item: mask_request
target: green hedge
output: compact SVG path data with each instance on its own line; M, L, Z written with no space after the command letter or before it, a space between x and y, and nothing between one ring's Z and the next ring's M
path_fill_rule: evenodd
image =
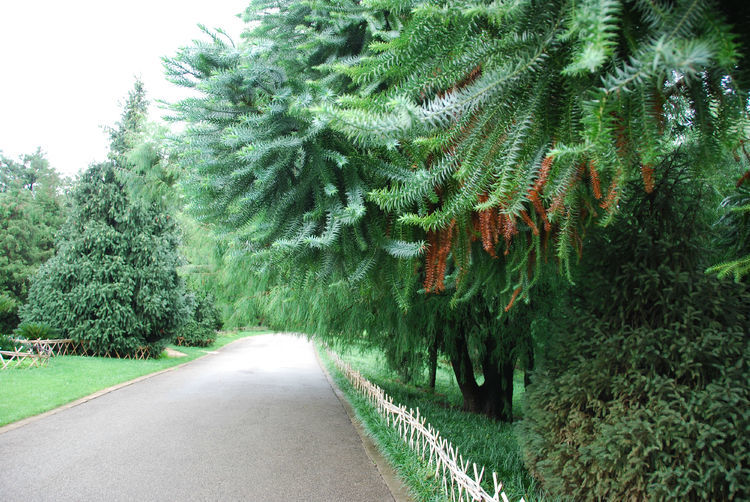
M700 237L708 235L697 187L672 175L658 192L646 195L638 186L629 188L636 195L622 204L623 219L588 242L589 257L581 263L580 299L575 302L567 331L552 348L528 392L523 444L527 466L550 492L583 500L750 500L750 388L748 384L750 291L744 285L704 275L706 256Z

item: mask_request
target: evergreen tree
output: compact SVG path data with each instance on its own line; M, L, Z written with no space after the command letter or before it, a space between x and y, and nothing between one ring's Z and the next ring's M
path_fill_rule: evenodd
M270 324L336 338L359 337L366 319L391 320L397 324L377 323L366 326L374 344L404 354L434 338L435 334L424 334L425 305L436 311L447 309L447 298L417 306L420 316L405 312L414 300L419 281L415 259L423 253L422 231L405 228L365 199L365 193L386 183L397 169L389 157L400 154L383 150L381 156L354 148L343 136L319 125L310 106L334 89L341 93L352 85L350 79L331 73L331 63L356 56L374 36L382 37L384 27L398 19L383 13L369 14L354 3L289 2L277 13L256 2L248 11L248 21L260 21L245 37L245 44L237 48L220 33L211 34L211 42L184 49L167 63L168 74L178 84L200 89L204 96L181 101L174 108L178 118L189 124L181 139L181 163L192 173L188 191L194 213L205 222L216 224L220 230L236 232L236 244L229 244L247 257L229 259L232 269L230 284L223 283L219 296L244 285L242 305ZM238 283L236 269L243 270L245 279ZM376 285L391 285L386 291Z
M126 155L134 144L132 140L142 129L145 116L140 113L144 100L141 86L137 82L112 141L111 161L90 166L77 181L72 193L71 213L56 240L56 254L39 271L33 280L27 303L22 310L23 321L46 322L66 336L85 343L91 353L121 355L135 354L141 347L147 347L153 357L158 355L163 345L173 334L184 316L184 287L176 272L180 261L177 249L179 243L177 226L167 207L152 200L133 197L122 179L130 169Z
M746 89L739 86L745 71L736 35L706 2L528 2L458 5L451 2L410 2L253 2L245 18L255 23L238 47L218 32L166 62L170 78L203 94L176 104L176 117L189 123L181 142L181 161L193 174L190 194L197 215L237 235L240 248L269 271L266 305L295 326L327 336L357 336L365 325L370 336L396 354L442 339L464 393L466 407L509 420L507 368L514 366L519 344L529 338L511 316L502 318L541 277L550 248L567 271L572 250L580 254L583 231L592 221L607 222L615 215L626 177L640 173L645 191L651 190L655 166L678 146L691 152L698 166L709 170L715 155L747 137ZM474 373L484 372L487 387L478 392ZM436 319L441 335L424 328L426 318Z
M65 201L64 185L55 171L50 167L41 150L37 149L35 153L22 156L18 162L0 156L0 293L4 293L16 302L25 301L31 275L54 253L54 235L65 220Z
M122 107L121 119L112 127L104 127L105 131L110 138L109 153L109 158L123 164L124 156L133 149L146 124L149 103L146 97L145 87L140 79L136 78L134 85Z
M448 254L458 269L470 269L475 262L466 250L478 230L483 248L492 256L504 255L505 273L512 287L504 287L503 301L527 293L539 274L541 261L551 247L564 270L569 270L571 252L580 254L583 231L590 222L608 223L615 214L624 189L623 181L638 173L647 192L653 188L654 169L677 148L691 151L694 167L702 178L721 168L722 153L738 148L748 135L747 43L747 6L739 17L706 1L624 2L610 0L490 3L420 2L400 3L385 0L373 4L400 14L405 26L390 40L374 45L364 57L338 63L337 69L359 84L358 93L333 98L320 109L332 126L363 147L396 147L411 154L409 175L368 194L381 208L397 212L399 221L421 227L428 232L428 241L442 244L430 247L424 260L439 264L424 282L427 290L441 289L449 260L437 260L439 254ZM746 23L733 28L726 21Z

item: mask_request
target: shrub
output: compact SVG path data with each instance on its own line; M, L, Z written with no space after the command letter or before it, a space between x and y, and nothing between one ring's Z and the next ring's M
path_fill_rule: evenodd
M748 471L750 464L750 394L747 383L747 363L750 359L745 327L739 322L721 328L695 303L709 300L711 309L722 309L731 295L703 296L707 288L692 288L695 302L675 307L684 309L685 321L670 328L625 327L618 329L592 316L585 316L560 348L550 371L539 374L527 395L525 452L528 466L552 493L570 494L577 500L619 499L630 500L700 499L707 500L746 500L750 494Z
M747 500L750 496L750 388L747 383L750 347L748 343L750 294L745 286L702 274L705 250L701 248L701 234L706 231L697 199L687 183L668 177L668 187L649 196L631 187L638 195L622 205L623 221L587 244L595 250L583 264L588 274L578 283L582 298L576 304L568 331L547 357L544 370L537 373L528 393L523 442L526 464L551 492L583 500Z
M202 292L198 292L195 296L195 305L193 317L198 324L203 324L214 331L221 329L223 324L220 311L216 306L214 296L210 294Z
M43 323L28 322L24 322L17 327L14 331L16 338L27 340L45 340L57 338L58 334L56 330L48 325Z
M13 298L6 294L0 294L0 334L6 334L11 333L16 326L18 326L19 321L18 312L18 303Z
M190 292L184 297L185 309L188 314L188 320L179 327L174 338L175 343L179 345L204 347L214 343L216 336L216 331L221 328L222 323L219 311L215 306L213 296L202 292Z
M175 338L175 343L179 345L204 347L212 344L215 340L216 333L212 328L205 323L199 323L192 319L183 324L179 329Z
M13 338L7 335L0 334L0 350L9 351L13 351L18 344L13 340Z

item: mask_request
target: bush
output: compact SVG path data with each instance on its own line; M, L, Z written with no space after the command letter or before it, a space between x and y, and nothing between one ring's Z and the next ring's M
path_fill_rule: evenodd
M707 258L699 237L707 231L701 218L700 201L690 197L689 184L671 178L668 190L648 196L632 186L633 193L643 194L622 205L623 221L589 242L590 256L583 264L587 274L578 284L583 297L577 302L568 331L547 357L544 371L537 372L529 389L523 443L527 466L549 491L582 500L747 500L750 496L750 388L748 384L750 291L743 285L704 275L701 260Z
M204 347L213 343L216 338L216 331L221 328L222 323L219 311L215 306L213 296L202 292L195 293L191 292L186 295L185 300L186 311L188 312L188 320L180 326L175 335L174 340L177 345L194 346Z
M6 294L0 294L0 334L7 334L12 332L17 327L19 322L18 311L19 304L12 298Z
M215 298L211 294L200 292L195 295L195 305L193 317L197 323L202 324L214 331L220 330L223 324L220 311L215 304Z
M175 337L175 341L176 345L205 347L212 344L215 340L216 332L205 323L199 323L191 319L182 325Z
M7 335L0 334L0 350L9 351L13 351L18 344L13 340L13 338Z
M715 318L700 322L706 312L692 304L684 306L685 322L674 328L614 328L608 323L590 316L584 318L562 345L550 371L539 374L527 394L525 454L529 468L552 493L571 494L576 500L620 499L627 500L701 499L706 500L747 500L750 495L748 472L750 461L750 396L747 383L747 363L750 359L745 329L740 322L723 328L714 325ZM730 295L721 295L711 302L714 309ZM711 299L702 295L701 288L694 288L695 300Z
M57 331L53 328L43 323L26 322L19 325L14 331L15 337L19 339L30 340L43 340L54 339L58 337Z

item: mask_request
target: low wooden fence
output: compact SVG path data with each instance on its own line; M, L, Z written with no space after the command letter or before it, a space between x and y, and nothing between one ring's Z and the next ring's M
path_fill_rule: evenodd
M504 491L502 482L498 481L496 473L492 472L492 477L494 489L491 495L480 485L486 470L482 466L481 471L476 464L463 459L457 449L426 421L425 417L421 417L419 410L407 410L404 406L393 403L392 397L387 395L379 386L373 384L363 377L335 354L329 351L331 357L353 386L373 404L389 425L398 430L402 439L425 460L426 456L428 465L435 465L435 477L440 476L442 487L446 494L451 496L451 501L510 502ZM522 497L519 502L525 502Z
M16 350L12 351L0 351L0 369L23 368L27 368L47 366L50 356L49 352L41 353L27 352L23 351Z
M125 353L121 354L117 351L105 352L100 352L89 349L84 342L77 342L71 339L28 340L22 339L12 339L15 343L29 348L31 353L42 354L49 354L49 356L80 355L86 355L122 359L129 359L144 360L150 358L150 349L147 347L140 347L133 353Z
M48 353L52 356L76 355L82 349L82 345L70 339L27 340L23 339L14 339L13 341L17 343L28 347L37 353Z

